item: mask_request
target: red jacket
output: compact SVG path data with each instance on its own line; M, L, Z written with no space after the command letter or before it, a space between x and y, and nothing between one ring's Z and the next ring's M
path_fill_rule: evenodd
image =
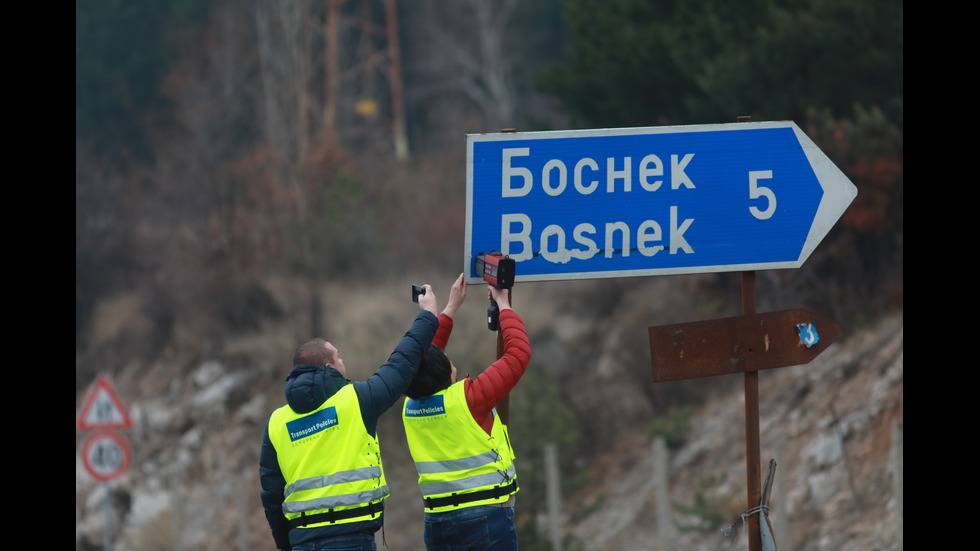
M474 379L466 378L464 383L467 403L474 418L485 431L490 434L493 421L493 409L515 386L527 368L531 355L529 341L524 323L517 313L509 309L500 311L499 322L503 337L503 355ZM439 317L439 327L432 342L445 351L453 325L453 319L442 313Z

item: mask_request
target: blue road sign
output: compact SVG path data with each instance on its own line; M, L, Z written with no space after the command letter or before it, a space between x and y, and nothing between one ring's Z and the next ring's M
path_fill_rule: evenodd
M516 281L531 281L793 268L799 268L856 196L856 187L793 122L761 122L708 125L467 135L467 197L464 271L472 283L482 279L474 270L474 257L497 250L516 260Z

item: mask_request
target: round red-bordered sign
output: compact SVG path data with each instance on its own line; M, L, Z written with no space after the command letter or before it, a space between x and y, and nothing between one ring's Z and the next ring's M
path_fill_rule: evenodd
M108 431L99 431L88 436L83 443L81 452L84 465L88 471L95 479L105 482L118 478L128 469L131 461L131 454L127 440L119 433Z

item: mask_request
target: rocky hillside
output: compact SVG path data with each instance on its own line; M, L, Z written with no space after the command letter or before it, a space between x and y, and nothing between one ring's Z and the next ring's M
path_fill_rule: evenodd
M902 549L901 438L904 414L903 373L903 317L898 314L833 346L810 364L760 373L760 421L764 477L770 457L777 462L769 515L779 549L862 551ZM669 548L693 550L748 549L740 517L745 512L744 397L740 380L730 393L699 408L692 420L692 432L682 447L669 452L670 500L679 505L672 515L675 525L704 528L677 530ZM591 467L597 474L597 483L573 498L587 502L603 495L601 509L566 528L582 543L582 550L664 549L659 547L652 447L640 436L623 442ZM739 535L733 540L722 531L734 523ZM707 521L715 517L724 521L720 526Z
M179 333L158 359L130 365L109 374L135 423L128 435L134 462L123 477L104 486L86 473L78 453L82 435L76 435L76 550L101 549L106 531L105 489L110 489L110 532L116 550L195 549L272 549L272 543L258 498L257 459L262 428L270 412L280 404L288 360L303 331L288 323L278 322L227 340L208 355L193 346L194 335ZM539 441L558 441L563 473L563 528L568 550L662 549L649 426L672 389L651 389L648 350L644 348L642 327L697 318L699 313L686 308L688 319L659 320L639 312L613 314L609 304L630 303L629 288L615 297L585 293L608 312L583 316L591 308L562 303L567 287L514 295L532 335L533 368L547 376L521 383L540 390L536 396L514 391L512 425L535 426L529 405L568 411L561 423L551 418L518 453L525 458L519 469L531 470ZM760 373L760 408L763 461L777 460L770 517L781 550L901 550L901 474L896 482L891 454L903 420L903 316L899 314L853 331L810 364ZM668 451L672 525L671 549L747 549L740 516L745 510L744 420L741 376L708 383L716 390L691 410L686 429ZM328 302L330 339L339 344L353 379L365 379L385 357L414 311L392 307L387 292L360 293L354 301L347 290L327 289L326 297L347 297ZM378 548L394 551L422 551L417 489L398 416L388 415L379 428L392 496ZM471 373L493 354L494 343L482 322L459 322L449 349L461 371ZM105 307L95 336L109 340L140 326L140 308L123 300ZM535 473L521 470L526 489L517 503L525 530L546 526L543 509L532 518L527 508L535 498ZM462 319L482 320L485 304L480 296L467 301ZM527 535L521 549L549 549L544 534ZM280 304L291 304L289 286L270 284L269 290ZM537 397L562 394L560 407ZM663 294L659 306L669 305L676 295ZM734 525L737 535L726 536L723 529ZM84 390L75 399L80 408Z

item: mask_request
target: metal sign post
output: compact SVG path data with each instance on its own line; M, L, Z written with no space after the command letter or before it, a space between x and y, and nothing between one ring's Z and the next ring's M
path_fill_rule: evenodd
M501 420L504 424L509 426L509 418L510 394L508 393L498 404L496 408ZM496 333L496 358L499 359L503 356L503 338L502 329L499 329ZM509 299L513 297L513 289L507 289Z
M752 370L744 373L744 380L746 443L746 462L747 492L749 507L753 507L761 501L761 441L759 423L759 402L758 371ZM756 314L756 297L755 272L742 272L742 303L743 315L750 316ZM750 551L760 551L761 540L759 519L758 515L748 515L748 538Z

